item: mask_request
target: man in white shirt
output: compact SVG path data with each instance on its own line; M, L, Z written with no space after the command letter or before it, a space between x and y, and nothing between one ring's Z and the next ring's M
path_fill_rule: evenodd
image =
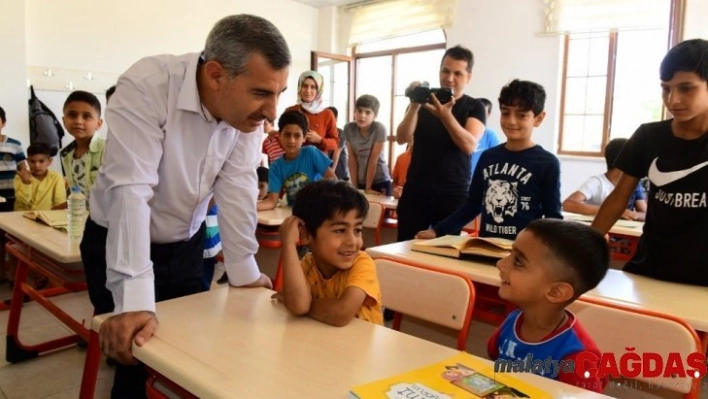
M271 287L270 279L260 272L254 257L258 247L255 237L257 185L256 168L260 162L262 123L266 118L275 119L279 94L285 91L291 58L286 42L276 27L265 19L248 15L225 17L216 24L208 36L203 54L163 55L142 59L121 76L106 115L109 127L104 161L90 198L91 217L87 222L81 249L91 300L97 313L116 312L101 325L99 344L106 355L118 361L112 397L145 397L145 372L131 353L132 341L141 346L156 332L155 302L201 292L204 222L209 201L213 195L219 207L219 222L226 267L231 286Z

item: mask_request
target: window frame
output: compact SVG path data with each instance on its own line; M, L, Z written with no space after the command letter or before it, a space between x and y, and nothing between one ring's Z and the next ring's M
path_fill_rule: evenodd
M444 30L445 38L445 42L434 44L377 51L373 52L359 53L355 47L353 53L353 60L352 64L354 71L353 89L352 112L352 116L354 108L358 75L356 70L358 60L362 59L386 56L391 56L391 90L389 95L389 99L391 106L391 111L388 117L391 128L387 137L387 141L389 144L386 156L389 172L393 171L395 161L394 156L394 144L396 144L396 138L394 122L394 110L393 106L395 101L396 85L396 77L397 57L402 54L406 54L420 52L443 49L447 49L447 36Z
M600 151L571 151L563 149L563 144L565 117L566 88L568 79L568 58L571 33L563 35L563 55L558 132L558 154L562 155L590 157L603 157L605 147L610 138L610 129L612 121L613 105L613 98L615 82L618 37L619 31L614 30L609 32L608 56L606 76L605 101L603 112L603 127ZM679 43L681 38L684 18L685 0L671 0L667 44L667 50ZM666 119L666 110L662 103L662 119Z

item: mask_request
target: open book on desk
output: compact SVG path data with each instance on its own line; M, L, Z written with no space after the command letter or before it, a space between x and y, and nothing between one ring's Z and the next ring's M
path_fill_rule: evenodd
M32 211L28 211L23 214L24 217L43 223L51 227L60 228L68 226L68 213L66 209L63 210L54 210Z
M513 241L502 238L490 237L476 237L464 236L446 235L446 236L424 241L417 241L413 243L411 249L415 251L423 252L445 256L458 258L462 255L475 255L495 258L500 259L509 255L512 247Z
M350 391L349 399L393 399L416 398L480 398L484 399L499 398L531 398L538 399L551 398L550 394L539 389L506 373L495 373L492 366L465 352L459 354L440 362L381 380L355 387Z

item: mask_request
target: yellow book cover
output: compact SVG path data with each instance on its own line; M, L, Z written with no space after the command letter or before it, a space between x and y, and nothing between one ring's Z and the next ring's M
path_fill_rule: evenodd
M68 224L68 215L67 210L46 210L44 211L29 211L24 213L23 216L30 219L41 222L51 227L55 227L55 228L67 226Z
M351 399L463 399L505 399L518 398L551 399L551 395L530 384L506 374L494 373L493 366L465 352L460 353L441 362L437 363L389 378L355 387L351 390L349 395Z
M430 240L413 242L411 249L415 251L430 253L439 255L459 258L462 254L477 255L501 259L509 255L512 247L513 241L502 238L490 237L478 237L447 235Z

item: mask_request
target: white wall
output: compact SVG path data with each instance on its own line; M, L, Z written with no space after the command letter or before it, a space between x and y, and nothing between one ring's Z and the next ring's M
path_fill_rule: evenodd
M688 39L699 38L708 39L708 0L686 0L686 6L684 24L683 38Z
M558 144L558 122L562 67L562 41L560 37L542 37L536 34L543 28L543 3L536 1L498 0L476 0L472 1L458 1L454 26L446 31L449 47L460 44L471 49L475 57L472 81L466 92L475 97L486 97L496 105L488 125L501 134L497 99L502 86L514 79L530 80L542 85L547 92L546 109L547 115L542 125L534 131L534 141L555 154ZM578 187L588 176L605 172L604 160L585 159L561 157L561 195L563 199Z
M4 54L0 68L0 104L8 113L9 119L7 132L17 136L26 146L29 141L28 132L26 72L28 66L34 66L119 74L140 58L154 54L196 52L202 49L208 32L217 20L229 14L250 13L268 18L281 30L291 50L293 61L287 92L281 97L280 110L296 102L295 89L299 72L309 68L311 50L315 47L317 39L318 9L288 0L251 1L247 0L205 0L198 3L188 0L115 1L111 0L0 0L0 44ZM69 90L48 92L39 90L38 95L59 116Z
M0 63L0 105L7 113L7 123L2 132L21 141L25 146L29 144L28 112L25 64L25 5L23 1L9 0L0 0L0 40L0 48L2 52L2 57Z

